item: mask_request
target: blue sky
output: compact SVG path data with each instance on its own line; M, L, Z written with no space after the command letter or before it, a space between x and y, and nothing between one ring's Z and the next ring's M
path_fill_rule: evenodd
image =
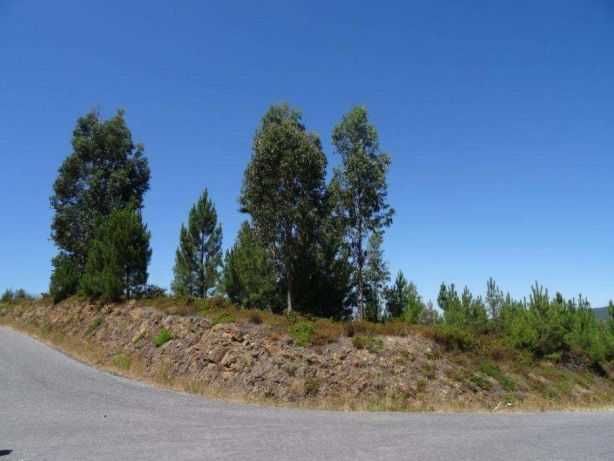
M397 213L385 239L385 250L392 272L402 269L426 298L434 298L443 279L482 292L490 275L515 296L525 296L534 279L570 297L582 292L598 307L614 296L614 54L614 6L609 0L344 2L304 1L218 2L0 1L0 287L23 287L35 293L46 290L54 248L49 239L50 210L48 199L58 166L70 151L70 137L76 118L94 107L107 116L124 107L136 142L144 142L152 170L151 190L146 197L145 218L152 232L151 282L169 286L180 224L203 188L208 187L222 221L225 247L231 245L243 216L238 211L238 197L243 170L249 158L251 140L260 118L270 104L285 101L302 110L307 127L321 135L331 168L337 161L329 143L333 125L355 104L365 104L393 161L389 177L390 201Z

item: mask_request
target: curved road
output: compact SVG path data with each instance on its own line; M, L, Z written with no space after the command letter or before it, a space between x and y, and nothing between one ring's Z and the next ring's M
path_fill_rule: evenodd
M289 410L230 404L157 389L90 368L26 336L5 328L0 328L0 461L17 460L322 460L478 460L614 460L614 412L519 414L448 414L351 413Z

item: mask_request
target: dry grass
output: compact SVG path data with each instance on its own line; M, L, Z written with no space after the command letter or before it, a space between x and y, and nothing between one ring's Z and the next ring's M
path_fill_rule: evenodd
M112 372L167 388L233 401L268 405L323 409L395 411L485 411L485 401L472 400L443 403L436 400L436 394L432 390L438 375L453 378L461 385L473 385L479 393L503 389L500 399L489 405L491 409L522 410L582 409L611 407L614 397L614 388L594 385L600 379L588 370L570 370L548 361L536 362L525 354L510 349L498 337L485 335L478 338L476 350L463 352L436 348L423 356L428 362L416 365L419 375L415 388L418 398L410 398L406 395L389 395L384 391L381 396L367 396L363 399L339 396L334 398L322 397L319 393L321 382L315 379L306 382L306 398L297 402L279 402L269 398L234 394L226 389L206 384L193 377L174 376L171 364L162 364L154 375L149 365L138 355L129 356L121 351L108 351L96 343L96 332L103 322L95 318L90 326L91 330L85 337L64 335L45 322L38 324L15 323L0 315L0 322L30 334L80 360ZM310 319L299 315L294 318L254 309L241 309L231 305L215 303L204 306L198 302L179 303L169 298L158 300L142 300L137 304L153 307L175 315L199 315L210 319L226 319L263 328L273 338L287 338L288 330L298 322L306 322L313 326L309 346L321 346L335 342L342 336L374 338L384 335L397 336L417 335L433 339L434 327L409 325L398 322L375 324L368 322L343 323L324 319ZM586 393L573 391L578 387L594 390ZM440 362L453 364L454 368L443 368ZM11 306L10 309L27 309L27 306ZM538 379L530 378L532 372Z

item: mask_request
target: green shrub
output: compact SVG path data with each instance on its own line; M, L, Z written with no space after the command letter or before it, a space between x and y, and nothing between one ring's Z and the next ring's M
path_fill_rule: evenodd
M448 351L456 350L461 351L469 351L474 350L477 346L477 341L475 338L475 334L465 328L452 325L442 324L444 325L436 325L432 331L432 336L435 341L444 347Z
M154 337L153 341L156 347L160 347L161 346L172 339L173 338L171 333L167 330L163 328L162 328L158 334L158 335Z
M480 365L479 371L484 374L496 380L500 383L504 390L510 392L515 390L516 386L513 380L506 376L503 372L498 366L493 363L489 361L483 361Z
M377 353L383 351L384 347L384 344L382 339L378 337L367 335L357 335L352 338L352 343L356 349L365 349L372 353Z
M470 377L470 382L474 385L483 390L490 390L492 387L492 383L480 373L475 373Z
M289 327L289 331L288 332L290 336L294 341L296 345L303 347L307 346L311 344L314 333L314 327L311 322L303 321L298 321Z
M112 363L114 367L124 370L128 370L129 369L131 365L131 358L122 353L115 355L112 360Z

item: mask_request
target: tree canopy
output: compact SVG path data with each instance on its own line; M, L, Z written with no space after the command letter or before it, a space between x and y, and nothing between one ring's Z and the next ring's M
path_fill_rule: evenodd
M190 210L187 226L181 225L179 244L176 253L174 271L174 279L172 285L173 290L176 294L206 298L218 282L220 269L222 264L222 227L218 222L216 209L210 198L206 188L200 197Z
M366 261L365 244L373 233L383 235L384 229L391 224L394 211L388 204L386 174L390 164L390 157L380 151L377 130L369 121L366 109L362 107L356 107L348 113L334 129L332 138L333 144L342 161L342 166L334 171L335 190L338 195L339 207L338 207L347 227L347 239L354 268L354 283L358 313L361 318L365 317L366 286L364 278L364 269Z
M96 112L91 112L78 119L72 138L72 153L63 161L53 186L53 193L50 199L51 206L54 211L51 229L51 237L61 252L53 261L54 270L50 290L59 298L73 294L84 271L91 241L96 233L96 227L101 220L111 215L113 211L130 207L136 210L142 209L144 193L149 189L150 172L143 146L133 144L131 133L125 122L123 110L106 121Z
M318 230L326 191L325 184L326 159L317 136L308 132L302 122L300 113L286 105L278 105L270 108L263 118L254 138L252 158L245 172L240 201L243 211L250 213L256 234L266 248L285 282L287 294L287 310L291 312L293 305L294 285L297 274L297 256L302 245L313 240L310 234Z

